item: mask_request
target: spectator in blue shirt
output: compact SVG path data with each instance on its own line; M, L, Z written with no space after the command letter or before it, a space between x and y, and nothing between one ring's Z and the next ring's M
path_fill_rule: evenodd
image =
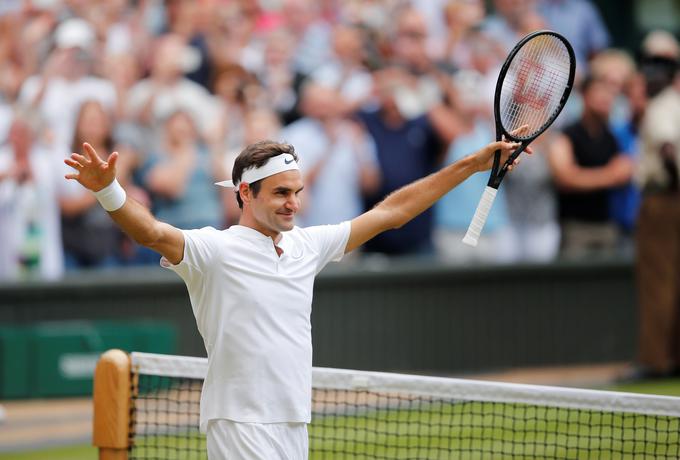
M618 142L622 153L628 156L637 164L640 148L639 127L644 114L647 103L646 85L644 77L640 74L635 74L626 85L625 91L628 98L631 114L629 119L616 124L611 129ZM637 184L632 182L613 191L610 198L610 209L614 220L619 226L627 242L632 236L641 200L641 192Z
M213 157L198 135L194 122L188 110L177 107L170 111L163 124L162 136L157 150L151 153L143 170L143 183L150 193L153 213L166 223L183 228L201 228L207 226L221 228L224 224L223 211L218 189L213 185L216 179L225 175L218 159Z
M376 205L383 197L406 184L423 177L435 171L441 163L442 154L455 135L456 122L448 108L439 103L423 114L411 118L404 114L407 97L409 75L405 74L403 70L393 68L380 71L376 75L376 85L379 101L379 106L358 112L358 117L375 142L376 154L382 178L381 185L375 193L365 196L365 208L369 209ZM377 252L393 255L416 254L433 254L432 234L433 222L433 210L427 210L400 229L386 232L371 240L365 247L366 252Z
M540 0L538 4L538 11L545 20L548 27L564 35L572 45L575 53L577 70L582 74L587 73L589 59L598 52L608 47L610 42L609 33L597 9L590 0Z

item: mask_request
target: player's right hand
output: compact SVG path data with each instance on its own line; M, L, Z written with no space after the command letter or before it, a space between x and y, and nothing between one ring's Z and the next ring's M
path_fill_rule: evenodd
M76 153L72 153L70 157L64 160L65 164L75 169L78 173L66 174L65 178L71 180L75 180L88 189L94 192L97 192L112 183L116 176L116 170L115 166L118 159L118 152L114 152L109 155L107 161L103 161L92 146L87 143L83 143L83 155Z

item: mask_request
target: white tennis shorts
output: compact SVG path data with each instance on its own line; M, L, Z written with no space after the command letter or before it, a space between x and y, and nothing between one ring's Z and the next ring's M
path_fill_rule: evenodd
M307 425L303 423L242 423L224 419L217 419L208 421L207 432L207 448L209 460L308 460L308 438Z

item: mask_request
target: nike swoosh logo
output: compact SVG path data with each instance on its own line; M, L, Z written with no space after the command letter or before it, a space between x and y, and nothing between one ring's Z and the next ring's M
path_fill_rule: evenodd
M294 160L295 159L291 159L290 161L284 159L284 163L287 164L289 164L293 162Z

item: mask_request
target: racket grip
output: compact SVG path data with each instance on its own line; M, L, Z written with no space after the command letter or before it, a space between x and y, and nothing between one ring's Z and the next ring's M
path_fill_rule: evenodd
M477 207L473 218L462 242L473 247L477 247L478 239L484 226L498 190L487 185Z

